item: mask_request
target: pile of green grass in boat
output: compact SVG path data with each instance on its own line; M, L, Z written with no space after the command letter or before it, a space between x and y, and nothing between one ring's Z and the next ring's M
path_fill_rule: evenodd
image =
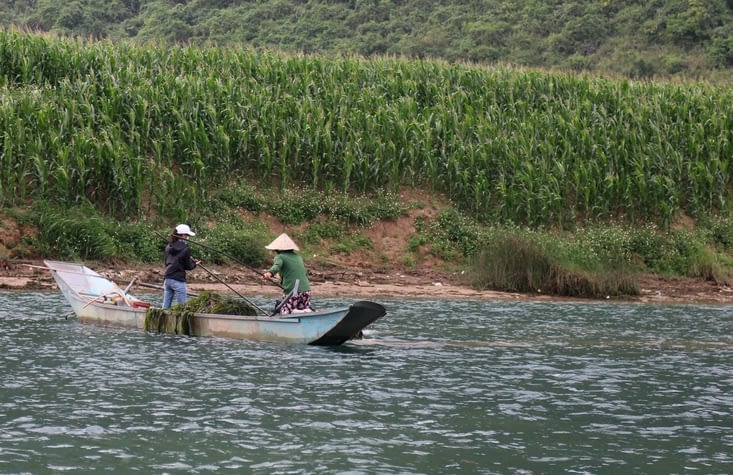
M145 324L145 331L186 335L191 335L191 317L196 313L205 313L235 315L252 316L257 314L255 307L245 301L229 298L210 292L202 292L197 297L190 299L183 305L176 305L168 309L154 308L149 308L146 313Z

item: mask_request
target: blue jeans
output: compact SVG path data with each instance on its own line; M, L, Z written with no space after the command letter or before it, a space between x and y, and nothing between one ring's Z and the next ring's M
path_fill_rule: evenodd
M172 279L164 279L164 286L163 303L162 308L166 309L171 307L175 295L177 305L178 304L184 304L187 299L187 287L185 282Z

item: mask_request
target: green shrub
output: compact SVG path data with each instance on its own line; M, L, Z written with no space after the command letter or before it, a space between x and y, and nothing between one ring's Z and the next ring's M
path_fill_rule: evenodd
M289 189L279 193L270 199L269 211L283 223L295 225L310 221L322 216L349 224L365 226L382 219L394 219L404 212L396 196L391 194L379 193L372 195L365 195L353 196L346 193L328 193L311 189Z
M267 264L269 257L265 247L271 240L263 226L255 225L235 225L231 223L223 223L209 229L200 230L192 244L196 256L206 262L221 264L225 263L236 264L242 264L250 267L261 268ZM199 242L203 245L197 246L195 242Z
M510 230L494 230L472 261L473 284L478 288L532 293L536 292L557 295L595 297L639 294L639 289L634 276L627 267L616 260L609 262L593 248L593 240L568 240L546 232L535 232L514 229Z
M247 184L241 184L236 186L229 186L220 190L214 195L212 205L212 211L216 212L220 210L222 205L228 208L239 208L256 213L264 212L267 208L267 201L261 192L259 192L255 186Z
M381 192L371 196L361 196L353 197L347 194L328 195L325 204L326 208L325 213L330 217L341 220L348 224L353 224L366 226L380 220L394 219L404 213L404 209L400 204L396 195Z
M427 244L428 240L426 236L422 234L417 234L412 236L408 239L407 250L410 252L416 252L421 247Z
M663 236L655 225L644 225L635 229L631 237L630 248L630 252L639 259L644 266L648 269L658 271L663 270L663 264L667 250L667 242Z
M39 232L33 241L34 247L44 256L66 260L108 260L119 256L117 242L109 232L110 224L108 220L99 215L93 206L89 205L66 209L56 208L41 202L36 202L33 209L34 223Z
M480 226L474 221L468 218L451 206L440 211L435 219L429 220L424 217L418 217L414 225L419 237L415 237L415 243L420 242L429 244L432 254L445 260L453 261L474 256L486 237Z
M318 221L310 224L305 231L301 235L304 241L309 244L318 244L327 239L336 239L346 234L346 226L338 222L329 220L327 221Z
M605 225L596 225L578 229L576 233L567 237L573 244L574 248L571 253L575 260L589 262L595 261L600 263L613 264L631 263L631 241L632 231L628 228L623 226Z
M370 238L359 234L353 234L346 237L331 247L331 251L336 253L349 254L359 249L373 249L373 243Z
M290 190L285 190L280 193L277 198L272 201L269 206L269 211L284 224L296 225L308 221L313 220L323 213L323 197L316 193L306 193Z
M110 223L109 230L110 234L116 242L119 250L119 256L127 260L135 262L149 263L162 262L165 242L155 231L155 229L150 223L144 222L135 222L131 223L119 222Z
M703 230L708 234L711 244L724 252L729 252L733 250L733 219L720 216L702 218L699 223Z
M670 251L665 256L663 267L668 272L679 275L684 275L692 277L699 277L710 280L715 280L714 261L710 252L697 236L689 231L680 230L674 231L669 235L669 244L667 247Z

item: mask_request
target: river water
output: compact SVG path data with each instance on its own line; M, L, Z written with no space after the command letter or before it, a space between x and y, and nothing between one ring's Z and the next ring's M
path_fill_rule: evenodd
M360 474L733 473L733 320L729 306L440 301L382 301L389 313L366 332L366 339L337 347L316 347L149 334L145 332L85 325L63 317L70 310L60 294L37 292L0 292L0 473L215 473ZM318 307L346 304L342 299L317 299Z

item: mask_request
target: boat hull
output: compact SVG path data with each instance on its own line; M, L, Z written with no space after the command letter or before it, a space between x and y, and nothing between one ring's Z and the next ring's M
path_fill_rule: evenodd
M219 337L274 342L319 345L339 345L360 335L363 329L387 313L382 305L368 301L357 301L348 306L320 311L272 317L266 316L247 316L194 313L190 321L190 336ZM140 307L142 301L125 293L117 285L83 265L56 261L44 261L51 271L60 291L72 308L80 322L101 325L145 330L146 308Z

